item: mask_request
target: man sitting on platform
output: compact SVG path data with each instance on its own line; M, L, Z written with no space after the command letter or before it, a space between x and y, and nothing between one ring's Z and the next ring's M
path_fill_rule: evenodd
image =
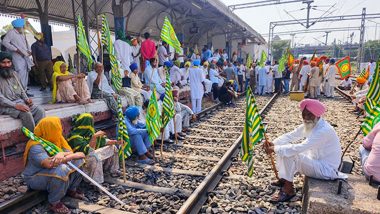
M361 159L361 165L363 169L364 174L367 179L370 179L372 175L372 182L376 182L379 186L380 184L380 164L379 166L380 160L380 123L377 123L380 121L380 117L379 116L375 118L373 122L374 126L372 130L363 140L363 145L359 146L359 151Z
M153 155L151 154L149 150L151 146L151 142L150 142L148 133L145 125L138 121L140 113L138 107L134 106L131 106L126 109L125 114L125 120L127 127L128 132L130 139L131 144L133 152L137 152L138 158L137 162L139 163L146 164L152 164L155 162L151 159L153 159Z
M45 110L41 107L34 105L31 99L27 96L23 87L20 82L17 74L12 67L12 55L7 52L0 52L0 115L9 115L14 118L20 118L23 125L30 130L33 131L36 123L40 120L45 117Z
M337 134L331 125L321 117L325 113L326 109L324 105L317 100L309 99L305 99L300 104L300 109L302 112L303 124L291 132L281 136L273 141L273 143L269 142L264 144L264 148L268 154L275 152L277 155L277 166L279 170L279 180L271 185L282 187L279 193L272 198L272 202L282 202L289 201L295 194L293 183L293 178L296 172L298 172L310 177L321 179L331 180L344 177L345 176L337 171L341 161L341 148ZM306 138L302 143L296 144L291 144L301 139Z
M114 115L117 115L117 104L116 100L118 96L109 84L105 75L104 74L103 64L99 62L95 64L95 70L88 73L87 82L91 94L91 98L96 99L105 99L106 102L108 107Z

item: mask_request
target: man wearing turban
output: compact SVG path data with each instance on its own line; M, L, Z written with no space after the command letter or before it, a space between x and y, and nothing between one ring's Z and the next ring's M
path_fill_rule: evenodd
M45 117L45 112L43 108L33 104L32 100L28 97L19 80L18 73L15 72L12 67L12 54L8 52L0 52L0 115L8 115L14 118L18 118L22 120L22 125L29 129L29 130L33 131L36 123L40 120Z
M200 60L194 60L193 62L193 66L189 71L189 75L190 89L191 97L192 109L194 113L198 113L201 112L202 108L202 100L205 90L206 92L205 77L202 70L198 67L200 64Z
M138 159L137 162L145 164L153 164L154 162L152 153L149 151L151 146L151 142L150 142L148 133L145 125L138 121L140 113L139 110L140 109L136 106L131 106L126 109L125 114L125 121L130 139L131 144L132 146L132 150L138 155Z
M300 104L300 109L302 113L303 124L291 132L283 135L271 142L264 144L265 151L269 154L275 152L277 156L277 167L279 171L279 180L271 184L282 188L279 193L272 198L272 202L280 202L289 201L295 194L293 183L293 178L296 172L298 172L307 176L319 179L332 180L346 177L337 171L341 161L341 148L337 134L331 125L326 121L322 117L326 110L326 106L317 100L311 99L305 99ZM301 143L295 144L292 143L304 139Z
M331 59L330 58L328 67L326 68L325 79L325 96L328 98L333 98L334 96L335 80L335 76L337 72L336 69L335 63L335 59Z
M25 23L24 19L17 19L12 22L13 30L8 31L2 42L2 44L6 47L7 51L11 53L13 58L12 59L15 71L17 72L21 83L23 88L27 91L28 77L28 73L33 65L33 63L30 57L31 55L31 50L26 41L25 34L24 36L23 30ZM28 96L32 96L30 93Z

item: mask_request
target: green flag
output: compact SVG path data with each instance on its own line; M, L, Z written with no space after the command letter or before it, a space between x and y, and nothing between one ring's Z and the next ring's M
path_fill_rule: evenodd
M146 121L146 125L149 136L151 143L153 143L156 138L160 135L160 130L162 126L162 124L160 112L157 101L156 93L156 89L154 86L152 93L147 110Z
M163 101L163 122L162 127L166 127L167 123L174 117L175 113L174 101L173 99L171 82L169 74L169 72L166 72L166 78L165 91L165 95Z
M341 79L345 79L345 78L350 76L351 75L351 71L350 58L351 57L347 56L336 62L336 65L338 69L338 71L341 77Z
M366 70L364 67L363 69L359 75L359 77L367 79L366 78Z
M171 46L175 49L177 53L180 53L181 51L181 45L171 24L168 18L169 17L165 17L163 25L161 32L161 39Z
M376 64L375 74L374 72L373 77L369 89L366 96L366 101L364 104L364 109L366 110L367 114L370 114L373 110L374 107L379 103L380 95L380 58L379 58Z
M62 152L62 149L61 149L55 145L55 144L48 141L39 137L35 136L35 134L26 128L24 127L22 127L22 131L26 137L27 137L32 140L39 142L41 145L49 155L49 156L53 156L59 153L60 152Z
M265 51L262 51L261 53L261 57L259 62L258 65L262 67L264 67L265 63L267 59L267 56Z
M243 137L241 149L241 156L243 162L247 162L248 168L248 175L250 178L253 174L253 146L262 140L264 136L264 129L261 117L258 111L252 91L250 87L248 87L246 98L246 115L243 133Z
M365 136L371 131L378 121L375 121L376 118L378 120L380 112L380 104L377 104L373 109L373 111L369 113L367 113L367 115L361 126L361 128L363 132L364 136Z
M123 143L122 147L119 151L119 158L122 159L123 157L123 152L124 154L124 159L129 157L132 153L131 145L124 116L122 108L122 104L120 96L117 100L118 104L118 127L117 138L120 142L122 139Z
M85 32L85 30L81 19L79 15L77 18L78 22L77 27L77 47L80 52L85 56L88 64L88 69L91 69L92 67L93 61L92 56L88 42Z
M246 65L247 69L249 69L253 62L253 60L250 54L247 54Z
M287 54L285 54L287 53L283 54L279 61L279 63L278 72L281 73L285 70L285 65L287 61Z
M119 64L116 57L114 49L113 41L112 40L108 22L105 15L103 13L102 18L102 37L101 39L103 44L107 49L109 54L111 66L111 80L112 84L117 91L119 91L122 87L122 80L121 75L119 69Z

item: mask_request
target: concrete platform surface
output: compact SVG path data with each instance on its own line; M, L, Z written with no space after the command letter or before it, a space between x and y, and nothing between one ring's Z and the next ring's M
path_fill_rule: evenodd
M368 185L368 182L364 176L349 175L348 182L343 182L341 195L337 195L338 187L338 181L325 181L309 178L305 179L304 190L303 208L302 206L303 213L317 214L324 213L329 213L360 214L369 214L380 213L380 200L377 200L377 188Z

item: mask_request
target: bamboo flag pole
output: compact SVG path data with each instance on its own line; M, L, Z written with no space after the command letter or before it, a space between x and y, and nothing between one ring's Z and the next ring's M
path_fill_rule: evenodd
M122 145L123 145L121 149L122 149L122 157L123 173L123 180L125 184L126 182L126 174L125 159L124 145L125 143L123 138L122 141Z
M178 134L176 130L177 130L176 127L176 119L175 121L176 113L173 118L174 127L175 143L176 145L178 142L178 137L177 136Z
M163 149L164 135L164 127L161 133L161 138L160 153L160 157L163 158Z
M274 158L271 152L270 154L268 154L270 157L271 161L272 169L274 172L277 179L279 179L278 172L275 165ZM269 143L268 138L266 133L264 131L265 142L268 146Z

